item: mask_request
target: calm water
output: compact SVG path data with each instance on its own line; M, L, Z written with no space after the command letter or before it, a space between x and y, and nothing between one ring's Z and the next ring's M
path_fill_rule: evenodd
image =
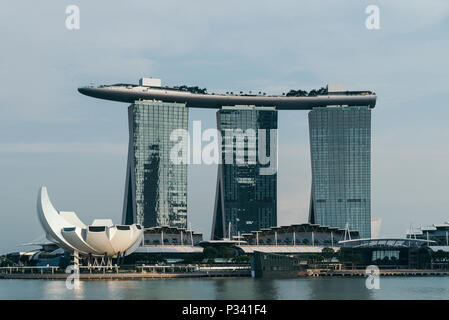
M157 280L123 281L81 281L79 290L68 290L63 280L0 280L0 299L253 299L257 300L262 299L449 299L449 277L418 277L412 278L388 277L380 279L380 290L368 290L365 286L365 278L290 279L274 280L246 278L242 279L179 279Z

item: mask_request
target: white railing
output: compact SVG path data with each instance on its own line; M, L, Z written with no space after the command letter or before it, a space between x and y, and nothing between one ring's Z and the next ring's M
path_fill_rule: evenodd
M45 271L51 271L52 275L55 271L59 270L59 267L51 266L15 266L11 267L0 267L0 273L5 273L9 274L16 273L24 273L27 271L30 273L35 273L35 271L40 272L41 274Z

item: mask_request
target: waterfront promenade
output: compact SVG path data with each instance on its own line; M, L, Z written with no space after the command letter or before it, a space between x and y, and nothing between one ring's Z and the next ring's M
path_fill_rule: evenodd
M147 266L137 266L133 269L121 269L117 266L109 267L80 267L79 280L135 280L152 279L175 278L196 278L219 277L251 277L250 267L241 265L220 267L207 266L185 265L162 266L158 265L149 265ZM65 279L71 274L65 272L65 270L58 267L6 267L0 268L0 279L41 279L52 280Z
M112 267L96 267L94 268L80 267L79 280L135 280L158 279L183 278L212 278L235 277L251 277L251 271L249 266L220 266L176 265L169 266L151 265L145 266L137 266L133 269L121 269L117 266ZM70 275L65 270L58 267L49 267L6 267L0 268L0 279L27 279L60 280L66 279ZM333 277L366 277L365 269L356 269L352 270L348 269L339 270L319 269L306 269L297 273L298 278ZM423 269L380 269L379 275L383 277L398 277L449 276L449 270Z
M336 270L322 269L307 269L298 273L298 277L363 277L367 275L364 269L357 269L353 270L349 269ZM379 276L440 276L449 276L449 270L423 269L379 269Z

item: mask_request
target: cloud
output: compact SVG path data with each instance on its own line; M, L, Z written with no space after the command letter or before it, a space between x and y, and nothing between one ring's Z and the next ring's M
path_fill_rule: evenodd
M137 82L140 76L161 77L164 84L173 85L185 84L198 85L212 90L281 93L293 88L311 89L332 82L343 82L348 89L372 89L378 94L378 103L373 113L373 216L384 216L383 226L392 232L407 228L410 211L416 219L441 220L448 205L443 196L447 186L447 126L445 122L449 115L446 106L449 45L447 38L449 4L448 0L421 1L361 0L285 1L228 1L224 2L196 1L129 1L122 3L80 0L81 28L78 32L65 29L65 7L69 2L51 1L32 6L24 1L2 6L1 14L2 58L0 62L0 153L5 164L0 170L2 177L12 171L21 191L27 183L34 190L30 176L39 170L23 171L27 163L44 166L56 153L64 154L64 165L53 159L45 175L58 178L53 172L56 166L64 177L55 189L61 189L58 199L64 197L64 183L72 180L74 191L67 193L67 198L80 191L93 192L107 200L110 194L121 194L123 186L97 178L95 187L79 178L80 162L84 163L83 179L90 179L101 165L101 174L111 179L124 177L128 139L126 105L83 97L76 90L77 86L93 83ZM287 224L307 219L310 191L310 166L306 112L279 112L280 138L278 184L279 224ZM189 219L205 233L209 230L214 198L216 171L209 168L189 177L189 188L196 188L189 199ZM374 3L380 7L381 30L369 31L365 28L365 7ZM4 187L3 207L19 220L35 206L15 208L9 185ZM215 124L215 113L210 110L190 110L191 118ZM0 234L0 241L22 242L21 233L5 231ZM91 155L116 155L120 157L97 157L97 163ZM20 197L33 198L34 194L20 193ZM115 202L109 210L121 210ZM7 217L3 225L10 225Z
M65 142L63 143L0 143L0 154L15 154L38 153L58 153L65 154L70 153L80 155L96 154L119 155L127 155L127 145L123 144L109 143L94 143L72 142Z
M308 221L308 214L310 198L311 179L309 147L307 142L297 143L299 142L290 142L280 144L278 152L279 156L278 181L278 225L286 225Z

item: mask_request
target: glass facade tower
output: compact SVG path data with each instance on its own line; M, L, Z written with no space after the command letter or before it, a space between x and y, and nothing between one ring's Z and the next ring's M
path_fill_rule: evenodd
M180 143L176 141L170 141L170 135L174 130L183 129L186 136L181 140L187 142L188 122L188 110L184 104L149 101L137 101L128 107L129 131L129 144L125 196L122 220L124 224L138 223L145 227L168 226L187 228L187 163L176 164L170 160L170 152L174 145Z
M309 222L326 226L345 228L348 223L349 230L357 230L362 238L369 238L371 234L371 128L371 109L367 107L325 107L315 108L309 112L309 126L312 174L312 184Z
M233 236L278 225L277 224L277 111L272 107L238 106L236 107L224 107L217 112L217 127L221 135L220 144L221 156L218 168L218 173L215 206L211 238L216 239L226 238L229 234ZM266 161L261 161L261 155L270 157L271 164ZM274 166L274 170L265 170ZM228 233L229 225L231 225L231 229Z

